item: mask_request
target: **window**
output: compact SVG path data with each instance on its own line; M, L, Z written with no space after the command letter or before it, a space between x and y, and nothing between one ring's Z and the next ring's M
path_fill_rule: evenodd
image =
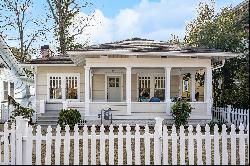
M150 77L139 77L139 98L143 100L144 99L150 99Z
M4 96L4 100L8 100L8 82L4 81L3 82L3 86L4 90L3 88Z
M183 80L183 92L187 92L188 91L189 83L188 85L188 80Z
M80 91L79 82L80 78L79 74L56 74L52 75L52 74L48 76L49 80L48 79L49 91L49 95L48 99L51 100L74 100L79 99L79 95Z
M66 94L66 99L77 99L78 97L78 92L77 94L78 86L77 77L66 77L66 91L64 92L66 92L65 96Z
M109 78L109 87L119 87L119 80L121 79L117 78Z
M14 83L10 83L10 95L13 99L14 97Z
M62 78L60 77L50 77L50 99L62 99Z
M155 84L154 97L156 97L160 99L161 100L165 100L165 77L155 77Z

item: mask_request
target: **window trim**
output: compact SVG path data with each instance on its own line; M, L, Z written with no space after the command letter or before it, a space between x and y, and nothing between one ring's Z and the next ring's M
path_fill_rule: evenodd
M57 102L68 101L79 102L80 100L80 73L50 73L48 74L47 75L47 101L52 102ZM60 77L62 78L61 82L62 80L62 86L61 84L62 90L62 99L50 99L50 77ZM77 77L77 97L79 98L75 99L66 99L66 77L70 77L68 76L73 77Z

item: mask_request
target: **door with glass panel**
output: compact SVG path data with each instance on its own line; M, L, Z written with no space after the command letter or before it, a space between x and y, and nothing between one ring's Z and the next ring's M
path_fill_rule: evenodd
M107 77L107 83L108 81L107 88L107 98L108 102L121 102L121 77L114 76L112 76Z

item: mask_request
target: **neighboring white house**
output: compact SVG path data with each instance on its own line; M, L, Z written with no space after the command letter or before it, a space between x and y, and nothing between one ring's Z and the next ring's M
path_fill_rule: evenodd
M56 124L58 113L62 108L75 108L79 110L85 120L95 123L99 121L98 116L101 110L111 108L113 116L114 123L146 123L150 121L154 121L154 117L163 117L166 123L172 123L172 117L170 111L172 105L175 98L181 97L189 99L193 108L191 116L189 120L190 123L205 123L212 119L211 110L213 100L212 95L212 78L213 62L224 62L225 59L238 56L235 54L212 49L192 48L169 45L164 42L135 38L129 40L92 46L87 48L67 52L68 55L62 56L49 56L32 60L27 64L22 65L35 68L36 111L40 117L39 124ZM204 86L200 86L196 81L195 76L196 73L205 74ZM151 97L157 97L161 102L150 102ZM191 73L191 79L182 79L186 73Z
M27 107L31 107L31 103L29 101L29 86L32 85L32 79L28 77L19 64L15 57L12 53L7 45L4 41L2 37L0 35L0 96L1 116L0 115L1 119L2 122L7 120L10 115L9 109L8 96L10 96L15 99L15 101L19 103L22 106Z

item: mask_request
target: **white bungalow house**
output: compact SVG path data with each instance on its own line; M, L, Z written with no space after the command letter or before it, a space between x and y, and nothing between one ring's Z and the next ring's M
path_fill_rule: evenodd
M211 110L213 101L212 86L212 69L221 67L224 63L225 59L237 56L238 55L228 52L222 52L218 50L210 49L192 48L169 45L164 42L135 38L130 40L91 46L91 47L70 51L64 56L43 56L43 58L35 59L24 65L35 67L36 106L36 111L39 116L38 123L43 124L56 124L58 113L61 108L75 108L79 110L83 119L90 123L99 124L100 119L97 117L101 110L111 108L113 117L113 123L148 123L153 122L155 117L160 117L164 118L166 123L172 123L173 119L170 111L175 99L179 97L186 98L191 104L193 109L189 121L191 123L205 123L212 119ZM195 73L205 74L204 86L199 84L196 80ZM223 62L218 66L213 66L214 62ZM190 73L190 79L184 77L185 73ZM160 102L152 102L156 98L151 97L156 97Z
M10 111L12 110L8 102L8 96L10 96L23 107L32 107L29 98L29 88L32 84L33 82L32 78L29 78L20 65L1 36L0 37L0 107L1 111L0 114L1 122L4 122L8 120L11 113Z

